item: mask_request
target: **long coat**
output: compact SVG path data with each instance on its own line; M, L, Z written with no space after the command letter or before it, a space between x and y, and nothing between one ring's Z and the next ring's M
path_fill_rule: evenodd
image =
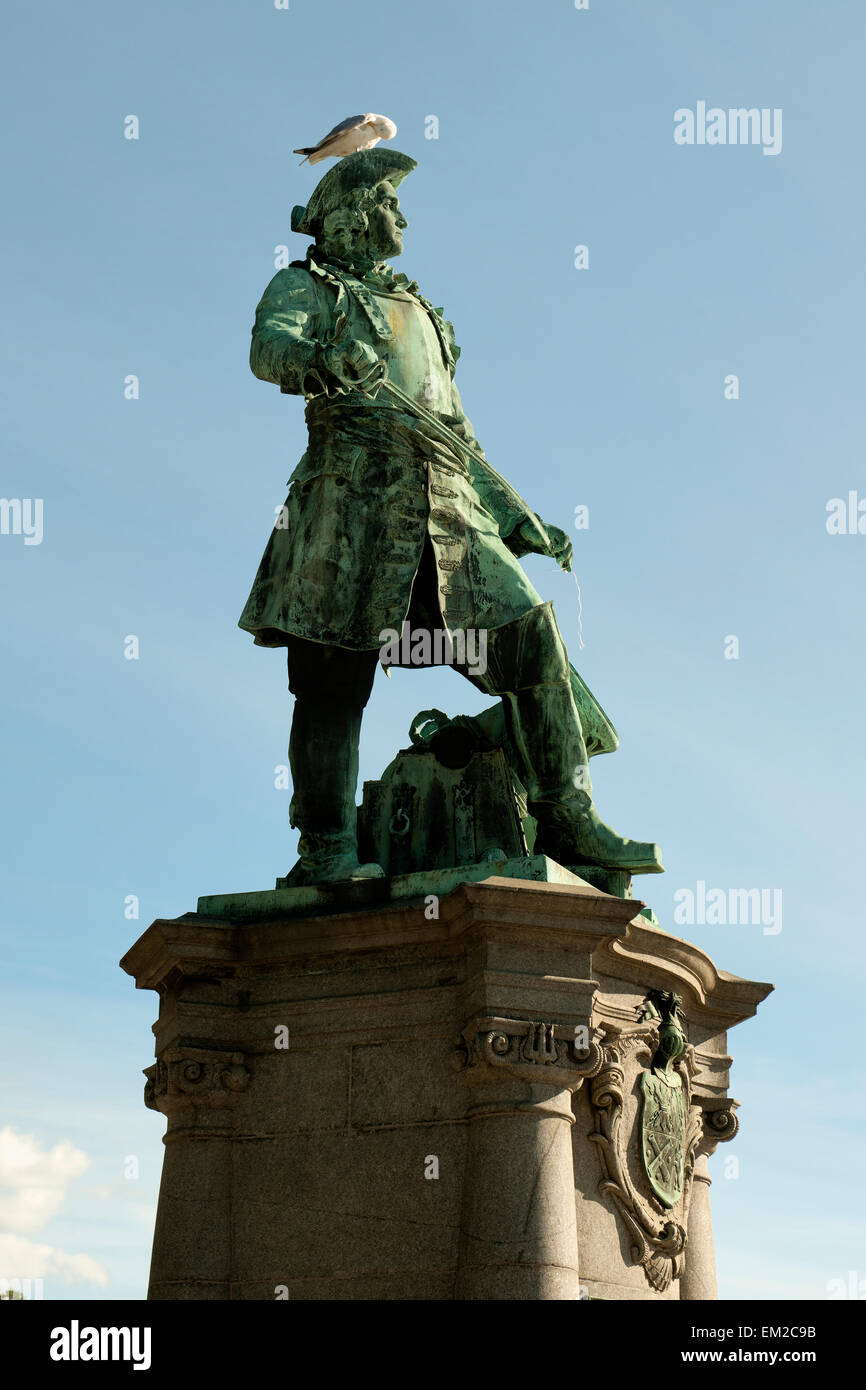
M357 650L381 648L385 631L399 632L409 610L413 585L428 535L433 546L442 626L454 630L498 628L542 601L516 559L531 548L520 533L521 523L534 515L465 452L442 441L412 414L358 391L337 390L320 367L322 348L348 339L369 344L386 363L401 349L383 306L382 285L361 280L342 269L309 258L277 273L267 288L255 314L250 362L255 376L279 385L284 393L305 395L309 445L290 478L290 491L272 532L239 623L262 646L284 646L286 634ZM403 275L385 283L401 301L410 296L429 320L448 399L444 411L440 385L436 414L482 455L452 379L458 354L451 326ZM572 667L575 694L593 752L616 748L616 733Z

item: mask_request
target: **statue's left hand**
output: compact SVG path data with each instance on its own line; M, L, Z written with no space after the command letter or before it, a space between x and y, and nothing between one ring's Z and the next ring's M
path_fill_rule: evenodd
M563 570L567 572L571 570L573 551L572 543L567 534L556 526L543 522L544 527L551 541L551 554Z

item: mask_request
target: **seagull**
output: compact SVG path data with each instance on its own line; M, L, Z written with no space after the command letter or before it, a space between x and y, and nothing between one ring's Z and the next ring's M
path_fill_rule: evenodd
M340 158L356 152L373 148L381 139L392 140L397 132L397 127L389 118L372 113L366 113L348 118L336 126L317 144L311 147L296 149L293 153L300 153L307 157L301 163L308 162L314 164L328 157Z

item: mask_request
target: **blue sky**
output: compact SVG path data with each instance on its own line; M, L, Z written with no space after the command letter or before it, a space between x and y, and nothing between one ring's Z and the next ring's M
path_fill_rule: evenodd
M646 892L663 924L699 943L727 970L777 985L757 1017L732 1033L732 1093L742 1102L738 1178L724 1178L724 1149L711 1166L721 1296L824 1299L829 1280L866 1277L858 1176L864 1165L860 1037L864 732L863 590L866 535L827 533L827 502L866 492L863 458L862 5L732 1L722 6L618 0L421 4L296 0L283 12L265 0L66 4L6 5L5 160L8 199L2 349L7 436L0 493L45 501L42 544L0 534L5 674L0 690L5 798L1 905L4 1123L44 1199L6 1237L44 1247L46 1297L144 1297L164 1124L140 1100L157 997L136 991L116 962L149 921L193 909L199 894L268 887L295 859L286 792L274 789L274 767L285 761L289 708L282 654L260 650L235 626L304 435L302 404L253 379L247 364L250 322L281 243L302 257L308 240L289 233L291 205L305 201L318 176L290 153L354 111L384 111L399 124L396 146L420 161L400 195L410 223L401 265L456 324L462 400L488 455L545 518L568 529L576 505L589 506L590 529L573 533L586 647L578 653L575 585L547 560L526 562L541 596L554 599L571 656L620 730L621 751L593 765L598 808L623 834L660 841L668 872ZM472 713L480 698L452 672L397 673L377 680L363 735L361 778L378 776L421 707ZM708 106L782 109L783 149L675 144L674 111ZM674 894L697 886L781 890L784 926L674 926ZM140 377L140 399L123 398L127 374ZM139 896L140 921L124 919L127 895ZM127 635L139 637L140 660L123 659ZM123 138L127 115L139 116L140 139ZM589 247L589 269L574 269L575 245ZM739 377L739 399L724 399L727 375Z

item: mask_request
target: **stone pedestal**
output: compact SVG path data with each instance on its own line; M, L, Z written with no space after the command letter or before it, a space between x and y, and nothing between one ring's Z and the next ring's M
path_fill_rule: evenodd
M544 859L464 871L474 882L442 881L440 897L412 880L201 899L198 913L153 923L121 962L139 986L160 992L155 1064L147 1070L146 1103L166 1115L168 1124L149 1292L151 1299L619 1299L716 1297L706 1156L737 1128L728 1088L727 1028L752 1015L771 987L722 974L702 951L649 923L632 899L612 897ZM681 996L689 1045L679 1064L685 1106L682 1139L683 1194L670 1210L656 1198L641 1159L640 1076L652 1066L659 1025L638 1016L649 989L674 990Z

